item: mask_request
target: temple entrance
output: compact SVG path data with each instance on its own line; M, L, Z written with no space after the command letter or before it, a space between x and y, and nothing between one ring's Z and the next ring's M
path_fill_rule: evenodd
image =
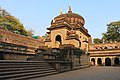
M111 66L111 59L110 58L106 58L105 61L105 66Z
M116 57L114 60L114 64L117 65L119 65L119 58Z
M101 58L98 58L97 63L98 65L102 65L102 62Z
M95 65L95 59L93 57L91 60L91 65Z
M60 42L60 44L62 44L61 37L62 36L58 35L56 37L56 41Z
M62 43L61 36L59 35L57 35L55 39L55 40L56 47L60 47L58 46L62 45Z

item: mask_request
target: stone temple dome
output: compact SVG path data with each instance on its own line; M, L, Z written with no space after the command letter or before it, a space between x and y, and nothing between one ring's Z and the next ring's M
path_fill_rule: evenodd
M54 22L53 20L51 24L52 25L58 24L65 23L69 24L72 28L77 27L83 27L85 23L85 20L84 19L81 15L74 13L73 14L70 6L69 7L68 13L63 14L61 9L60 11L60 15L54 18Z

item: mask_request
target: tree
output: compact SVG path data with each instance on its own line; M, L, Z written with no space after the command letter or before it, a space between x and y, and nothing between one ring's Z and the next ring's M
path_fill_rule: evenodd
M2 15L4 16L0 16L0 27L1 27L12 32L23 35L27 36L31 36L32 34L32 29L31 31L29 30L27 31L23 25L24 24L19 23L21 22L13 16L9 15Z
M34 30L33 29L29 29L28 31L27 29L27 35L32 37L33 35Z
M103 43L103 40L98 38L94 38L93 42L96 44Z
M118 22L112 22L106 25L108 26L107 31L108 32L102 33L102 36L103 34L102 39L96 38L94 38L94 43L96 44L106 42L104 43L109 42L116 42L114 41L119 42L120 42L120 21L116 21Z
M120 42L120 21L116 21L118 22L111 22L111 23L106 26L108 26L107 31L108 32L104 33L103 34L102 40L103 38L105 42L116 42L114 41Z

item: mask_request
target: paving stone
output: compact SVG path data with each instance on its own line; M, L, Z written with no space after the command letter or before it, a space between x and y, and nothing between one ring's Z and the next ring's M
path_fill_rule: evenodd
M48 76L37 78L29 79L32 80L120 80L120 67L107 66L103 66L99 67L92 66L92 67L80 69L78 70L66 72L58 74Z

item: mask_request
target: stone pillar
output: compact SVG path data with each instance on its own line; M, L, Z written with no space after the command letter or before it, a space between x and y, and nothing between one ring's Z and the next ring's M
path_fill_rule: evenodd
M102 65L105 66L105 57L102 57Z
M99 58L95 57L95 66L97 66L98 65L97 60Z
M114 57L109 58L111 59L111 66L114 65Z
M73 64L74 66L74 52L75 51L71 50L71 61Z

